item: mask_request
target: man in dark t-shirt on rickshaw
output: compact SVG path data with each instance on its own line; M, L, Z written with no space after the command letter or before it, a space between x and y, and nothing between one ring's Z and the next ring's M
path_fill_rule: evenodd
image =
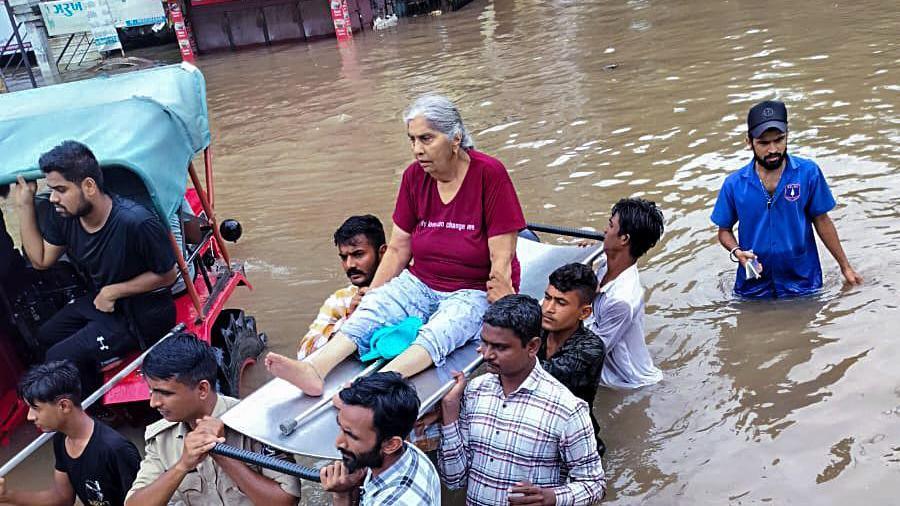
M98 385L100 370L117 362L125 353L140 348L142 340L156 339L175 324L175 307L169 288L176 279L175 258L164 226L153 212L133 201L104 192L103 171L90 149L79 142L66 141L40 157L39 164L50 190L49 200L55 209L39 219L35 207L35 183L27 183L20 175L15 191L23 248L35 269L48 269L65 253L69 259L86 277L90 286L89 292L68 304L41 327L36 337L46 351L46 360L68 359L75 362L81 372L83 391L90 391Z

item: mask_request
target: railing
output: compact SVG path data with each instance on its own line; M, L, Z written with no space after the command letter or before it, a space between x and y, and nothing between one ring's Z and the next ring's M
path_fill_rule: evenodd
M7 16L14 33L5 41L0 41L0 65L0 87L5 91L11 89L14 83L20 80L19 72L23 67L33 89L38 86L28 53L32 48L31 43L26 41L28 34L21 31L23 23L17 23L13 15L11 7L7 1L2 2ZM15 65L10 72L9 68L15 61ZM6 62L2 63L5 57Z
M78 59L74 66L81 67L95 41L89 32L82 32L69 35L66 43L60 51L56 61L57 68L61 72L67 71L76 59ZM66 59L65 65L61 65L64 59ZM75 46L71 47L74 40Z

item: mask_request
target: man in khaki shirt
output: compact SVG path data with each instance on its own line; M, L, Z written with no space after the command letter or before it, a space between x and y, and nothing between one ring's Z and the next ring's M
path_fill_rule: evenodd
M207 344L187 332L171 337L154 349L145 359L142 369L151 391L150 403L164 418L146 428L146 453L137 476L126 498L126 506L181 505L187 506L262 505L268 506L297 505L300 495L300 480L287 475L247 465L242 462L209 453L215 444L222 442L239 448L271 454L262 444L224 426L218 417L240 401L229 397L217 395L214 388L217 367L213 353ZM285 454L275 453L276 457L291 460Z

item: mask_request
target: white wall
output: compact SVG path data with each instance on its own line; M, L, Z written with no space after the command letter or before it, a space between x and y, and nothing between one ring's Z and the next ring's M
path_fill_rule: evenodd
M9 19L5 6L0 3L0 49L13 34L12 26ZM20 33L21 37L25 37L25 28L23 24ZM15 39L11 42L15 45Z

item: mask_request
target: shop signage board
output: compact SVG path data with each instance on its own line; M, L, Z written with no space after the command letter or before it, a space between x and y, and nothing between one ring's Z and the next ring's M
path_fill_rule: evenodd
M50 36L65 35L87 31L91 31L91 25L88 16L88 3L92 0L58 0L39 3L44 22ZM166 20L164 9L161 0L93 0L96 3L105 5L111 14L115 27L132 27L156 24Z
M117 49L121 50L122 46L115 27L115 21L107 0L83 0L85 8L89 26L93 36L93 45L99 51L112 51Z

